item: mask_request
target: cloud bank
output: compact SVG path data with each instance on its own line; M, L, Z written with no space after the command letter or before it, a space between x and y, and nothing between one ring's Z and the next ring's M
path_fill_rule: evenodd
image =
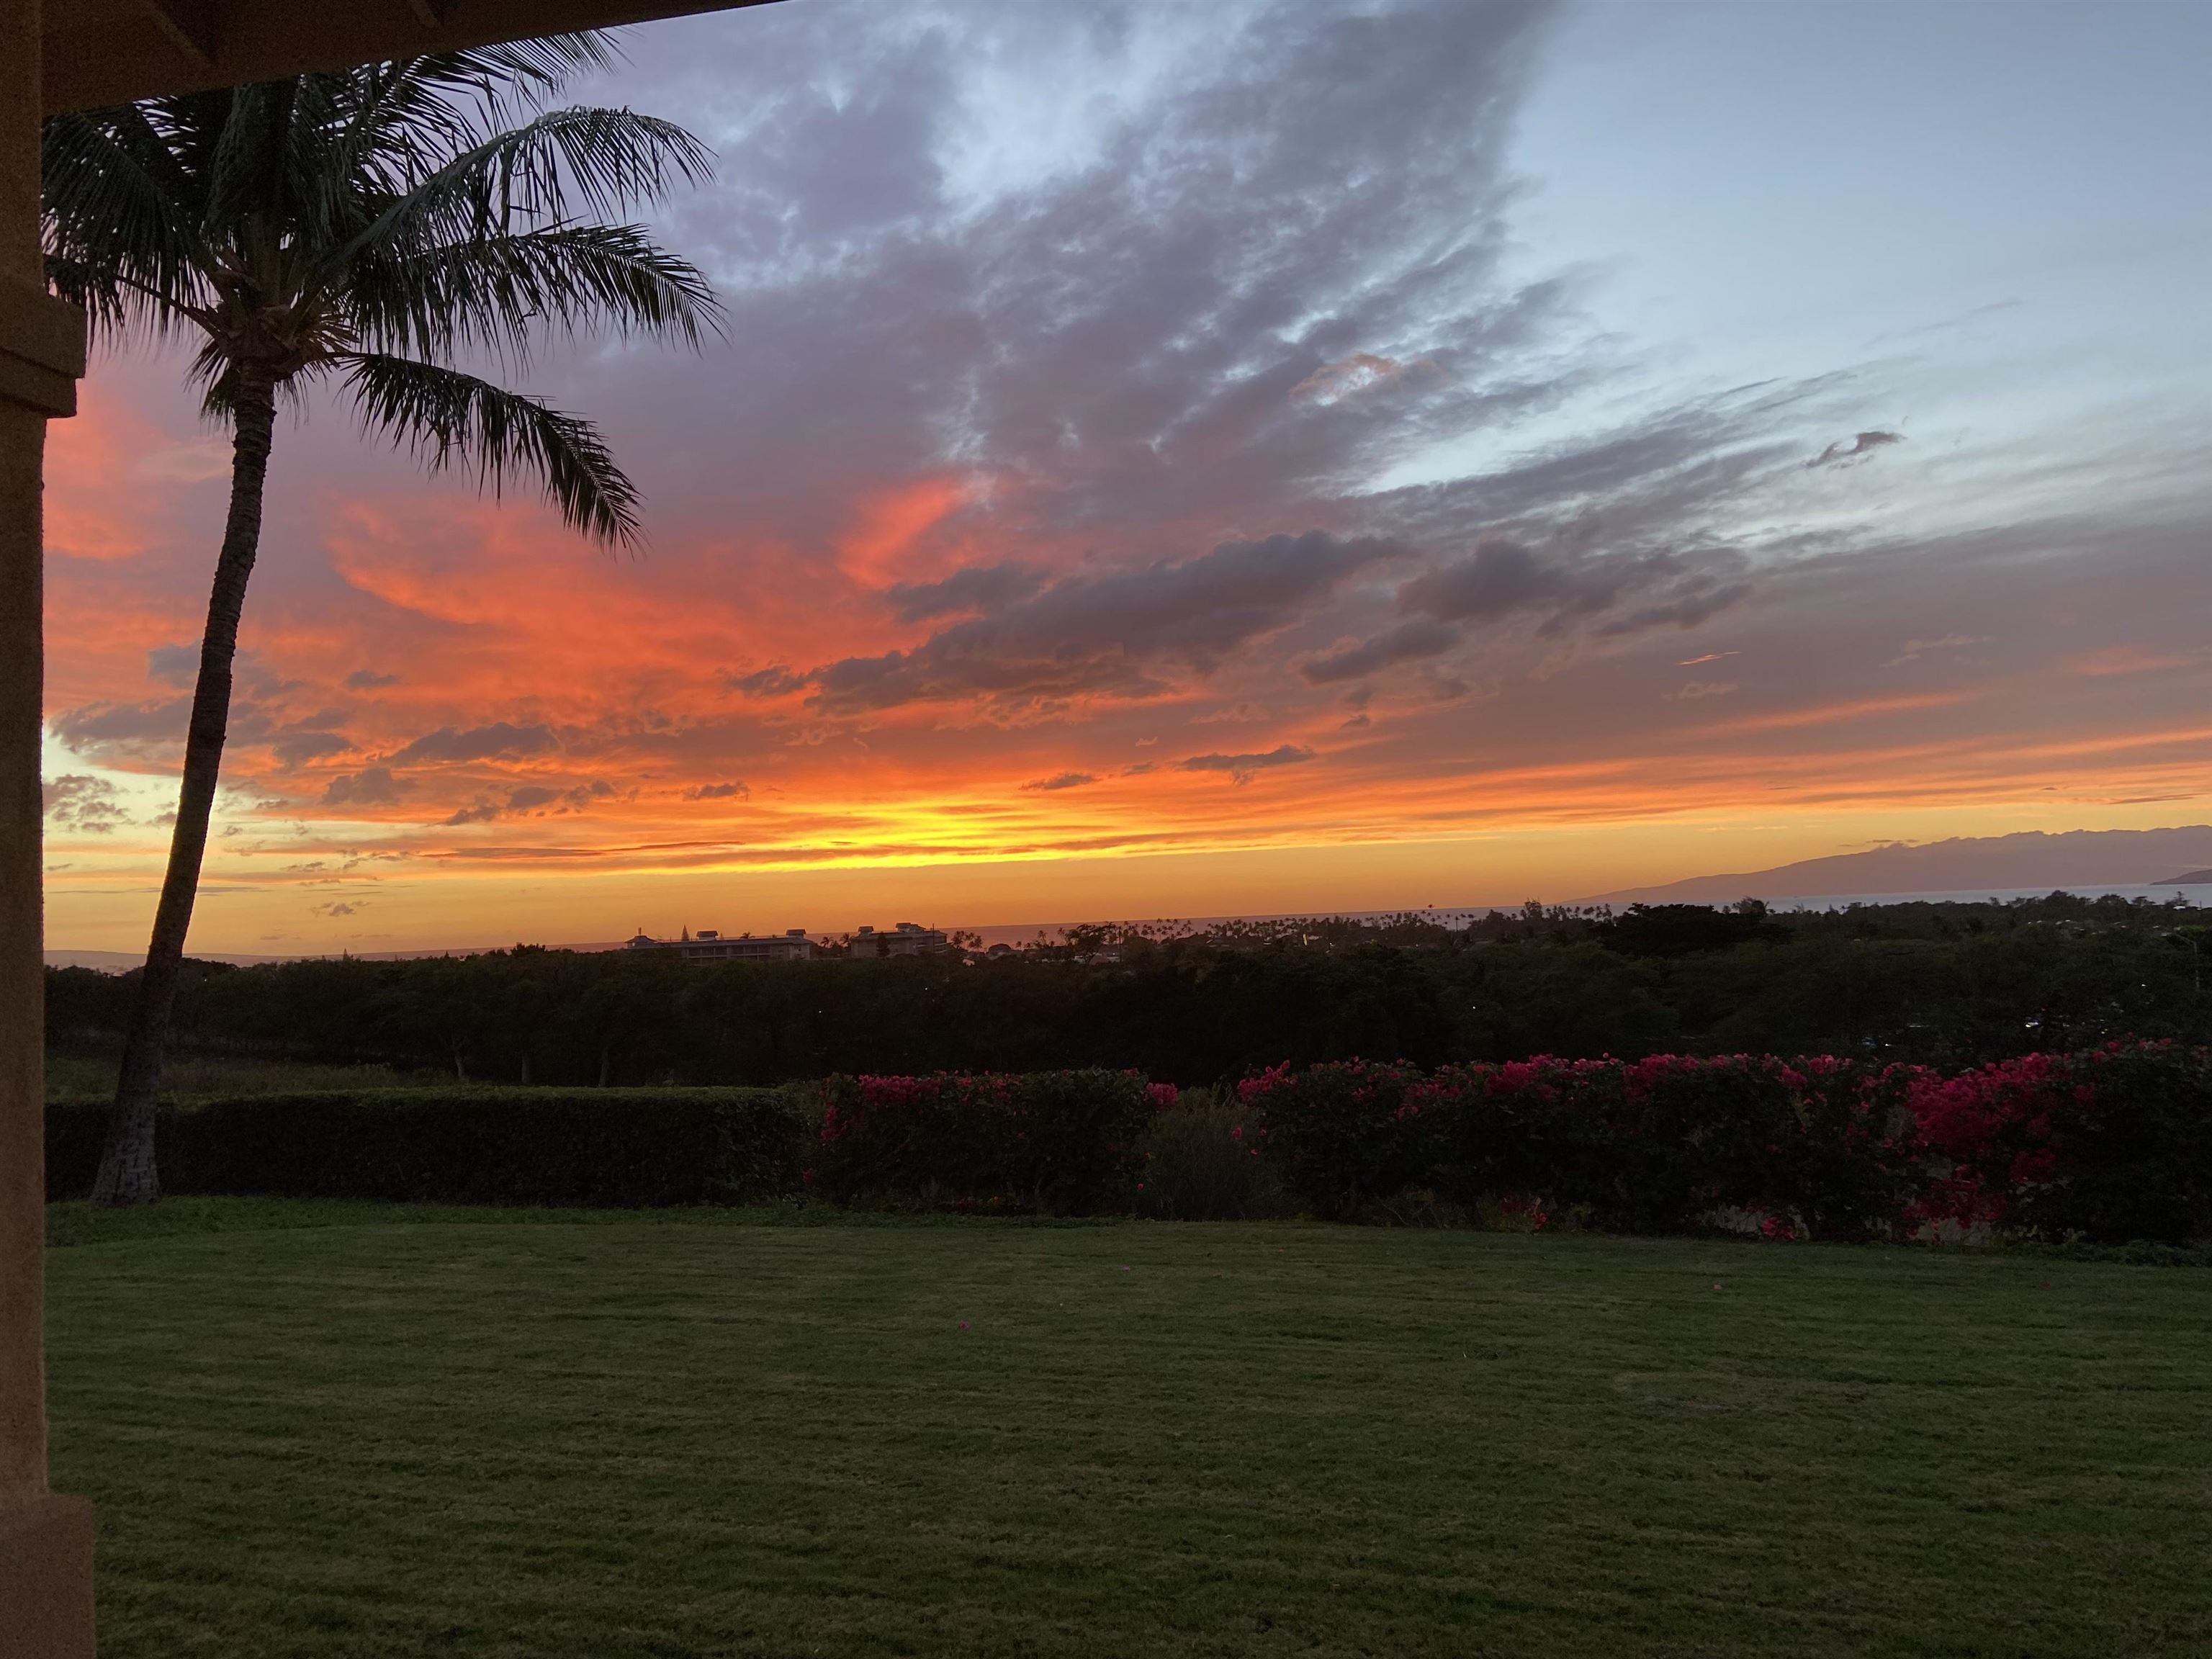
M2182 455L2038 457L2031 491L1996 458L1911 426L1891 359L1716 386L1676 377L1595 320L1598 274L1547 266L1524 246L1516 121L1560 27L1548 5L1391 0L1355 9L1237 0L1200 7L845 4L823 0L637 31L630 70L592 94L683 119L718 147L718 182L675 204L661 233L711 269L729 305L729 340L697 362L609 344L538 366L530 386L599 417L644 489L653 549L635 562L599 558L530 503L425 481L319 412L281 434L232 729L222 878L246 887L304 864L453 880L461 867L668 872L1438 838L1499 823L2166 792L2202 768L2201 486ZM164 776L177 763L222 483L194 470L133 485L132 455L179 450L197 430L170 362L104 363L54 445L51 734L62 752L52 820L122 848L131 833L97 772Z

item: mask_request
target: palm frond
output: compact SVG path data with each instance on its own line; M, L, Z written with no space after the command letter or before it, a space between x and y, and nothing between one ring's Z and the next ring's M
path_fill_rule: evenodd
M459 94L434 72L438 58L411 58L364 67L354 73L346 127L334 148L333 161L348 176L374 183L395 200L451 155L479 143L498 123L488 122L478 100Z
M267 218L278 219L283 209L281 188L295 82L284 81L240 86L232 90L232 108L216 140L210 156L205 229L215 236L233 235L246 216L259 210Z
M623 110L579 107L547 112L455 155L416 184L331 257L338 264L380 252L385 257L512 229L519 218L526 227L565 222L573 217L572 203L583 213L603 218L660 198L678 182L691 183L711 176L711 155L694 136L672 123Z
M365 428L404 444L432 470L473 469L480 486L499 494L510 471L533 475L570 526L604 542L632 546L639 537L638 495L593 425L533 398L450 368L386 354L361 353L337 360Z
M603 30L550 35L469 50L428 55L410 61L421 84L447 95L467 95L479 101L491 126L505 125L522 109L540 106L580 75L617 66L623 58L612 36Z
M605 34L584 32L465 51L417 56L360 68L343 77L352 95L335 158L341 170L377 181L392 198L404 196L434 168L538 108L579 74L619 62L619 52Z
M438 359L461 349L481 349L514 364L528 362L531 333L548 325L568 336L608 329L619 335L647 334L676 337L696 349L705 333L720 330L720 311L706 278L690 264L658 246L641 227L575 224L507 234L495 234L386 258L365 257L356 260L347 291L353 333L364 346Z
M196 179L180 165L144 109L126 108L58 116L46 122L42 136L43 227L50 279L57 292L86 309L96 331L107 334L134 322L162 335L181 325L209 296L201 269L206 249L197 231L201 208Z

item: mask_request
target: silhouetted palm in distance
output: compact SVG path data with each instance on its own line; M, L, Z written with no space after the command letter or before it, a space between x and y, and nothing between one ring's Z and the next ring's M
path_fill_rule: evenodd
M52 286L87 309L96 334L184 335L198 345L191 371L208 411L234 435L231 499L205 625L171 852L125 1048L94 1201L130 1204L159 1196L152 1131L164 1048L219 775L241 608L258 549L276 398L321 381L349 400L365 429L404 445L434 468L464 467L494 490L513 472L538 484L572 526L605 543L629 544L637 535L637 494L592 424L456 366L467 362L524 365L536 335L605 331L670 337L694 346L714 324L714 301L702 274L619 216L708 172L705 149L682 128L623 109L550 107L564 83L612 59L603 37L577 34L176 97L50 119L44 141L45 231Z

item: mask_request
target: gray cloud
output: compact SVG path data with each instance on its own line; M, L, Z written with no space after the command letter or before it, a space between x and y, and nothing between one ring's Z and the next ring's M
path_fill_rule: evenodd
M1746 580L1727 580L1712 572L1692 569L1670 578L1659 592L1628 611L1603 623L1597 630L1603 636L1618 636L1668 626L1686 629L1695 626L1747 598L1753 586Z
M354 672L345 678L344 684L348 688L357 690L368 690L392 686L401 682L398 674L379 672L364 669Z
M1050 573L1037 568L1011 563L966 568L941 580L919 584L899 583L886 590L885 598L900 621L910 623L999 609L1011 603L1028 599L1045 585Z
M776 697L787 696L803 689L808 683L805 677L793 673L787 665L778 665L727 680L731 687L744 695L755 697Z
M429 763L463 763L541 753L555 746L554 737L548 727L536 724L520 726L501 721L465 731L446 726L417 738L388 757L390 765L401 765Z
M1858 432L1849 445L1840 441L1832 442L1817 456L1803 464L1808 470L1860 464L1880 449L1903 441L1902 434L1885 430L1871 429Z
M191 687L196 681L202 649L197 641L168 644L153 648L148 653L148 674L150 678L184 687Z
M913 650L832 663L804 677L816 688L811 702L832 712L855 712L917 702L979 700L1002 706L1028 705L1086 695L1146 696L1164 690L1157 671L1174 666L1206 675L1227 656L1291 623L1353 573L1404 553L1396 544L1378 538L1341 539L1318 531L1253 542L1224 542L1197 557L1102 574L1066 577L1026 599L947 627Z
M1647 552L1693 532L1708 536L1755 494L1800 472L1798 432L1851 404L1860 393L1850 376L1839 374L1747 386L1664 407L1623 425L1557 441L1495 469L1383 495L1370 505L1375 521L1389 532L1437 546L1468 541L1482 532L1526 544L1565 539L1583 551Z
M58 827L96 834L110 833L118 824L131 821L120 801L119 792L107 781L87 775L65 775L42 783L42 805L45 817Z
M1212 753L1189 757L1177 763L1178 769L1194 772L1226 772L1237 784L1248 783L1258 770L1307 762L1316 757L1312 749L1286 743L1270 751L1237 754Z
M684 799L693 801L731 799L748 799L750 793L748 784L735 781L696 787L684 792Z
M276 738L270 746L274 757L285 768L293 768L308 761L348 751L354 746L344 737L324 732L295 732Z
M152 743L173 743L182 739L189 714L190 698L179 697L165 701L133 703L100 702L63 712L52 721L54 733L65 745L80 751L111 747L139 748Z
M1723 550L1709 550L1700 557L1662 551L1636 555L1577 556L1571 551L1542 556L1509 538L1490 537L1480 540L1468 556L1414 577L1398 590L1400 607L1443 623L1491 623L1520 613L1545 612L1539 633L1557 635L1579 620L1589 619L1601 635L1625 635L1666 625L1689 627L1743 599L1750 591L1740 556ZM1433 641L1416 632L1404 641L1409 647ZM1439 655L1442 647L1407 654Z
M1083 772L1066 771L1022 785L1023 790L1035 792L1054 792L1091 785L1099 781L1095 775Z
M544 808L556 807L557 814L582 810L592 802L613 796L613 787L602 779L565 789L531 783L511 787L503 803L483 796L472 805L458 809L441 822L445 826L458 826L526 815L547 816Z
M1414 617L1364 642L1337 651L1304 664L1300 672L1309 684L1321 685L1361 678L1397 663L1429 659L1445 653L1459 644L1462 636L1455 628L1427 617Z
M1579 580L1562 567L1545 562L1518 542L1491 537L1478 543L1468 556L1414 578L1398 591L1401 606L1442 621L1493 621L1517 611L1543 606L1571 611L1597 609L1611 603L1617 588Z
M356 774L343 775L331 779L322 799L325 804L334 805L369 805L393 804L410 786L407 780L396 778L388 767L367 767Z
M100 701L64 710L51 719L53 734L68 747L110 763L163 770L172 768L186 732L191 703L189 694L136 701ZM233 694L226 735L234 749L322 731L343 722L346 711L325 709L301 719L292 718L287 705L293 697L311 689L304 681L280 678L252 651L241 650L234 659ZM191 685L198 673L198 644L179 642L156 647L148 653L149 678L184 688Z

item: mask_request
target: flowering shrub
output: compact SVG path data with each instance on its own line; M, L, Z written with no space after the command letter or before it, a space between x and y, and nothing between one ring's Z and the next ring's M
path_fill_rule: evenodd
M1917 1082L1911 1104L1936 1171L1917 1203L1915 1218L1927 1223L1990 1227L2049 1241L2183 1243L2212 1235L2212 1054L2166 1043L2118 1044L2069 1055L2032 1054L1944 1079L1924 1073Z
M1916 1079L1911 1098L1911 1111L1930 1163L1923 1190L1910 1206L1908 1220L1967 1229L2008 1224L2015 1192L2047 1179L2054 1168L2050 1150L2051 1113L2059 1085L2055 1057L2037 1053L1945 1078L1929 1071Z
M1139 1138L1163 1100L1160 1090L1137 1073L1086 1070L1022 1074L836 1077L823 1084L818 1146L811 1164L814 1189L835 1201L890 1206L1079 1214L1124 1202L1133 1182Z

